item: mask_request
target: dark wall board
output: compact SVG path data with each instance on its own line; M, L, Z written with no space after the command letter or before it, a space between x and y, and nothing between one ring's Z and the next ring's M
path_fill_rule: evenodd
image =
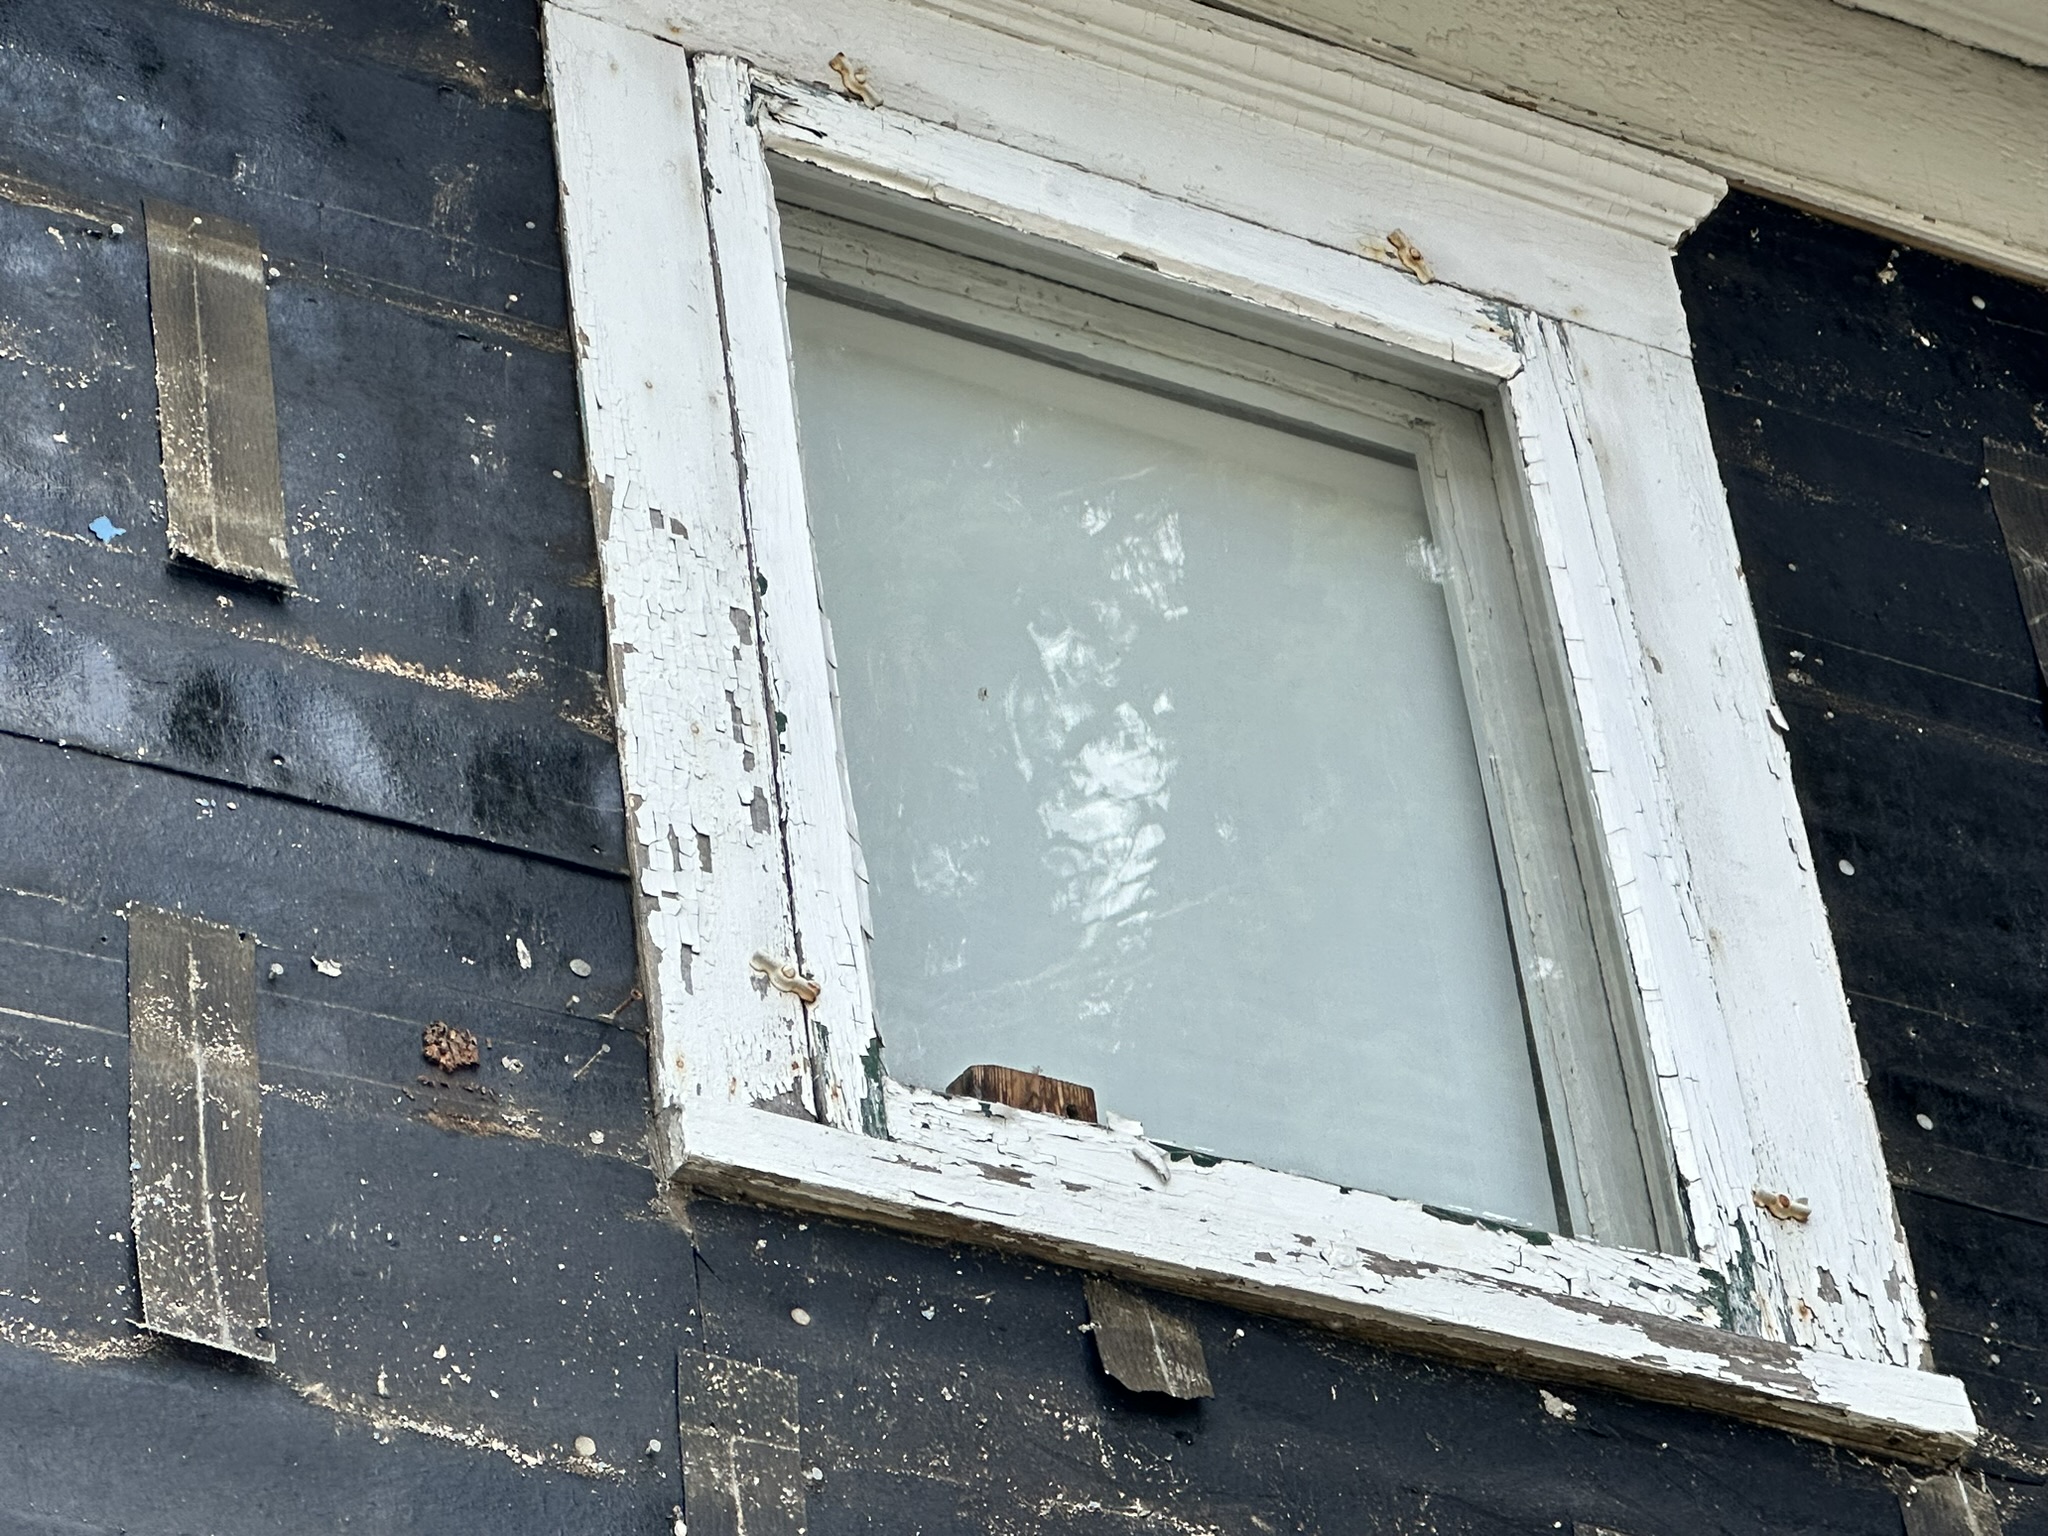
M0 1340L65 1362L78 1387L58 1417L117 1411L81 1442L68 1476L14 1484L13 1492L67 1490L72 1507L113 1528L188 1529L174 1500L137 1519L164 1444L143 1434L202 1385L213 1409L171 1435L197 1501L209 1483L220 1510L188 1528L272 1529L286 1467L252 1455L240 1421L268 1413L280 1426L254 1442L265 1454L312 1461L315 1484L338 1497L362 1464L319 1449L359 1425L398 1445L387 1473L499 1489L475 1507L534 1518L587 1505L600 1528L660 1530L679 1494L674 1463L645 1449L651 1439L673 1446L675 1350L689 1340L693 1276L688 1239L655 1197L646 1157L646 1060L632 988L631 933L623 882L287 801L198 795L182 774L0 739L0 1119ZM258 932L256 999L267 1251L276 1370L260 1372L140 1338L128 1215L127 973L121 906L129 898L225 915ZM445 1074L422 1059L422 1030L437 1019L479 1035L480 1066ZM438 1496L369 1528L439 1530ZM103 1466L114 1444L134 1452L110 1485ZM0 1456L0 1488L31 1470ZM4 1438L28 1432L15 1404ZM551 1488L595 1489L562 1504ZM81 808L97 830L62 814Z
M550 127L537 97L483 99L432 73L391 67L355 28L345 3L325 7L341 25L301 27L250 22L229 7L158 0L77 0L60 6L17 0L0 11L0 114L10 124L0 168L101 201L125 205L139 189L202 210L212 206L257 227L269 252L342 267L428 294L560 328L567 310L555 232L552 182L530 174L551 159ZM533 5L489 9L520 22L537 60ZM445 28L484 6L437 6Z
M1080 1275L1056 1267L701 1200L691 1204L705 1342L712 1351L794 1372L801 1383L805 1459L823 1471L808 1493L814 1533L1177 1533L1348 1532L1533 1533L1585 1523L1629 1533L1900 1531L1898 1508L1882 1469L1858 1458L1715 1418L1576 1389L1549 1394L1528 1381L1400 1356L1298 1325L1172 1298L1167 1304L1200 1333L1216 1397L1186 1405L1125 1392L1106 1379L1082 1325L1088 1317Z
M1620 1532L1898 1533L1889 1469L1724 1419L1404 1357L1299 1326L1174 1300L1201 1333L1217 1399L1166 1411L1107 1383L1085 1334L1081 1277L1072 1270L716 1202L660 1204L637 1144L646 1127L645 1064L632 1006L614 1023L586 1016L583 996L630 996L630 931L624 882L265 795L226 798L174 771L0 739L0 980L0 1354L36 1380L35 1421L80 1426L77 1437L42 1436L34 1462L0 1463L0 1503L131 1530L258 1529L276 1507L280 1464L310 1481L309 1509L367 1477L381 1490L361 1518L394 1532L444 1528L438 1494L393 1495L427 1479L546 1530L579 1478L612 1528L659 1531L675 1496L674 1351L697 1348L789 1373L799 1382L811 1527L816 1532L1342 1531L1531 1532L1582 1521ZM132 898L235 918L256 929L274 1371L252 1371L163 1345L138 1353L134 1273L126 1246L125 1009L118 904ZM421 1029L436 1018L479 1032L482 1067L444 1079L420 1058ZM526 937L535 968L522 969L508 932Z
M348 998L405 1015L423 995L452 1008L466 998L479 1010L567 1010L591 1022L636 989L636 968L625 880L256 793L230 791L172 772L0 736L0 864L5 886L97 913L137 900L248 928L260 937L263 962L286 966L276 986L322 999ZM316 958L340 968L333 978L312 969ZM586 978L568 968L573 959L592 968ZM639 1024L637 1003L619 1021Z
M2048 1472L2048 1429L2038 1417L2048 1384L2048 1122L2048 724L2024 615L1984 474L1984 438L2048 450L2048 293L1736 194L1685 244L1678 262L1718 455L1780 702L1790 723L1789 747L1901 1210L1929 1306L1936 1362L1966 1379L2010 1492ZM2038 1501L2007 1530L2048 1529Z
M74 742L613 869L623 867L622 823L604 687L602 620L553 236L552 161L541 113L468 101L444 124L438 87L372 68L376 82L328 80L313 97L362 120L308 125L275 197L250 173L202 174L227 149L167 148L115 115L89 117L100 138L81 142L58 97L149 85L158 75L106 80L108 38L184 60L184 87L155 109L195 139L271 139L270 93L309 112L305 75L342 66L295 48L290 32L233 23L179 6L133 4L102 15L87 7L0 9L0 96L23 109L0 141L0 166L34 159L38 190L0 182L0 353L0 624L0 728ZM192 204L255 222L273 264L269 314L290 552L301 590L281 598L168 565L140 203L170 183ZM448 242L448 205L420 189L414 203L331 149L397 114L412 176L461 178L486 163L500 182L466 191L520 226L524 268L492 269L489 307L463 309L475 262ZM87 530L100 516L126 531L105 545ZM377 208L374 219L332 222L336 207Z
M0 1465L0 1529L21 1536L105 1536L204 1532L212 1536L272 1536L284 1530L462 1536L561 1536L592 1531L667 1534L675 1501L674 1483L593 1475L553 1466L529 1467L490 1444L445 1439L339 1414L294 1385L266 1374L220 1367L192 1352L166 1347L147 1356L78 1362L41 1350L0 1343L0 1401L7 1403L8 1449Z

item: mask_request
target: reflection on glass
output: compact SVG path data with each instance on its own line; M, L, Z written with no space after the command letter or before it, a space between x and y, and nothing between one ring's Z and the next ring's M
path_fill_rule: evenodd
M872 883L874 977L888 1069L898 1080L941 1088L970 1063L998 1062L1092 1085L1103 1109L1140 1120L1154 1139L1346 1184L1553 1226L1557 1216L1504 911L1448 612L1415 470L800 293L790 298L810 511L836 644L851 785Z

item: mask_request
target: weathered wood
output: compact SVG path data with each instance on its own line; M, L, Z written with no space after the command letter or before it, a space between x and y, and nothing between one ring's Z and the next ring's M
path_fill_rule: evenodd
M1515 108L1188 1L1066 0L1053 4L958 0L942 12L880 0L809 0L769 7L758 0L570 0L577 8L631 23L695 49L735 54L817 90L806 105L864 114L872 132L915 158L924 148L903 130L906 119L955 124L979 142L1023 147L1123 185L1132 255L1149 255L1156 239L1214 270L1214 253L1183 247L1174 206L1208 208L1250 228L1297 230L1312 242L1276 286L1284 289L1342 269L1322 255L1364 254L1423 309L1478 293L1682 349L1684 320L1675 291L1640 260L1646 250L1664 248L1710 208L1721 190L1717 176ZM893 187L959 206L980 201L976 186L942 175L893 178ZM877 109L847 96L828 61L843 48L885 105ZM1440 281L1421 285L1388 246L1395 229L1410 236ZM1199 170L1185 152L1194 140L1207 146ZM1331 195L1337 187L1361 188L1357 199Z
M1285 237L1286 226L1234 217L1072 165L1064 167L1057 190L1041 177L1034 155L936 123L876 111L833 95L784 88L763 91L758 118L765 144L775 153L889 192L902 193L1021 232L1179 279L1192 289L1246 300L1286 317L1334 329L1383 350L1386 358L1433 358L1490 381L1510 375L1518 364L1488 301L1445 284L1421 285L1407 274L1329 247Z
M2048 683L2048 458L1989 438L1984 441L1985 476L1989 482L1991 500L2001 528L2043 681Z
M879 1043L869 966L866 876L845 767L830 639L807 517L799 448L775 194L754 117L751 78L744 61L701 55L691 65L700 119L710 234L716 252L728 371L756 593L754 609L776 727L773 757L798 960L821 990L806 1006L817 1112L829 1123L886 1135Z
M242 578L287 589L294 585L286 542L275 398L272 380L264 257L255 229L235 221L152 199L146 203L151 305L170 552Z
M1886 1454L1949 1458L1972 1443L1977 1429L1961 1384L1948 1375L1743 1335L1726 1327L1728 1299L1721 1274L1696 1262L1513 1229L1235 1163L1169 1152L1128 1131L1000 1110L890 1083L889 1142L746 1107L693 1103L683 1177L698 1187L1023 1251L1082 1266L1108 1263L1135 1279L1465 1359L1500 1362L1559 1379L1595 1381L1650 1398L1707 1407Z
M1126 1389L1184 1399L1197 1399L1215 1396L1199 1336L1192 1324L1140 1296L1097 1275L1083 1281L1091 1331L1103 1369Z
M1092 1088L1024 1070L989 1064L979 1064L965 1068L945 1090L948 1095L967 1096L1020 1109L1094 1123L1098 1122L1096 1098Z
M266 1362L276 1359L276 1346L266 1335L271 1317L265 1252L261 1160L261 1094L256 1059L255 940L234 929L147 907L129 913L130 1136L133 1225L145 1327Z
M1995 1503L1976 1474L1951 1471L1918 1481L1900 1493L1899 1502L1907 1536L2002 1536L2003 1526Z
M796 1377L782 1371L685 1349L678 1352L678 1395L684 1490L683 1514L693 1536L800 1536L806 1525L806 1484L800 1446L800 1413Z
M621 769L629 815L629 858L640 896L641 952L666 1172L681 1159L683 1105L774 1103L814 1112L808 1028L800 1001L752 970L754 953L787 964L794 949L788 880L774 806L777 729L765 697L754 613L758 589L745 523L695 113L685 53L664 41L549 6L547 37L588 466L603 577Z
M1268 200L1252 166L1216 172L1218 191L1168 185L1177 159L1146 168L1158 135L1214 132L1188 99L1162 105L1139 143L1069 108L1117 63L1051 54L1028 89L1060 79L1060 106L1004 95L1001 131L951 127L878 69L879 109L795 81L756 77L766 146L823 171L1161 273L1162 303L1229 296L1266 310L1297 339L1312 318L1462 398L1491 409L1499 482L1528 497L1528 538L1515 563L1558 636L1597 837L1581 856L1609 883L1650 1039L1647 1059L1621 1068L1644 1094L1659 1085L1699 1262L1561 1242L1540 1259L1517 1249L1464 1254L1456 1234L1366 1198L1233 1167L1201 1170L1195 1203L1173 1211L1157 1192L1176 1177L1141 1138L1080 1146L1075 1123L957 1112L935 1096L889 1093L891 1145L873 1151L833 1127L744 1107L805 1108L786 1077L808 1043L788 1013L698 999L697 1053L661 1051L655 1071L679 1166L692 1178L898 1223L972 1232L1152 1278L1335 1316L1478 1354L1489 1348L1689 1401L1717 1402L1857 1444L1948 1452L1974 1427L1957 1385L1918 1372L1919 1319L1839 995L1825 964L1826 922L1798 828L1681 338L1642 322L1676 313L1666 241L1713 187L1638 164L1628 260L1642 305L1609 316L1628 337L1502 309L1446 281L1426 285L1319 236L1321 209ZM661 450L666 465L679 421L695 422L699 503L721 531L736 527L729 381L716 366L728 341L700 313L716 296L714 248L684 174L624 170L654 140L625 99L673 90L673 47L570 12L548 12L592 59L555 74L572 263L615 261L614 247L659 251L688 302L652 325L648 262L576 286L593 465ZM638 661L654 730L636 742L633 700L622 698L629 798L640 753L655 775L681 759L675 700L731 672L728 708L743 698L746 651L706 617L665 668ZM1462 163L1442 170L1469 212L1484 203L1509 239L1471 246L1477 291L1502 292L1526 239L1523 202ZM605 565L614 636L661 632L679 587L622 544ZM817 16L756 12L687 19L774 51ZM1266 1219L1368 1256L1384 1283L1360 1289L1345 1269L1258 1227ZM1778 1224L1754 1207L1752 1190L1784 1187L1814 1195L1814 1223ZM692 914L769 900L751 859L740 883L693 896ZM874 36L894 47L936 21L886 0L859 0L879 9ZM982 16L929 48L965 72L966 47L1007 49ZM1581 198L1559 197L1591 262L1614 226ZM730 931L705 947L723 968L789 952ZM637 434L620 432L652 379L689 385ZM660 850L643 836L642 895L681 899ZM1510 133L1487 138L1491 165L1539 161L1545 144ZM686 171L702 153L693 122L654 136ZM1782 1071L1787 1026L1797 1021L1816 1064L1795 1080ZM1712 656L1676 686L1656 654ZM1708 1327L1681 1342L1646 1343L1676 1317ZM1638 444L1644 390L1668 429ZM578 233L580 196L612 211ZM606 525L644 540L639 512ZM719 310L729 329L766 306ZM746 794L746 765L714 782ZM597 7L649 23L647 6ZM663 188L658 219L645 210L647 186ZM691 339L646 355L653 334ZM1263 225L1220 210L1258 206ZM664 787L641 806L679 804Z
M1624 14L1587 10L1567 0L1462 0L1450 11L1438 0L1389 0L1364 13L1343 0L1263 0L1247 9L1304 33L1343 42L1441 79L1504 94L1555 116L1679 155L1799 206L1832 212L1850 223L2040 281L2048 277L2048 226L2037 191L2048 171L2048 88L2042 70L1934 35L1976 22L1996 36L1999 16L2037 30L2039 10L2030 0L1850 0L1851 6L1912 14L1917 27L1817 4L1788 6L1777 0L1640 0Z
M1741 1326L1773 1339L1917 1366L1926 1328L1909 1254L1900 1235L1807 831L1795 796L1785 742L1692 369L1684 358L1574 326L1546 350L1547 363L1581 379L1585 441L1606 492L1594 536L1610 542L1618 583L1608 596L1583 588L1583 623L1615 623L1625 597L1628 671L1605 690L1606 718L1589 716L1588 733L1616 766L1630 737L1614 728L1618 709L1647 706L1662 724L1661 762L1625 796L1640 818L1635 847L1615 864L1636 924L1662 926L1664 943L1632 953L1639 981L1665 1027L1651 1030L1654 1061L1701 1252L1731 1274L1729 1303ZM1808 1199L1811 1222L1778 1222L1754 1204L1757 1188ZM1788 1027L1797 1019L1800 1071L1784 1071ZM1687 994L1713 1006L1681 1007Z

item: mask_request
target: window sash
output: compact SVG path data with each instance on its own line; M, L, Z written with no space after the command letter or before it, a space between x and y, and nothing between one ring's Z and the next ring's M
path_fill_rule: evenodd
M1503 108L1429 86L1374 79L1369 112L1348 82L1368 66L1219 15L1159 22L1180 1L962 0L942 14L895 0L808 0L673 16L659 0L550 0L545 15L589 470L598 521L651 1024L661 1171L709 1188L1035 1251L1404 1341L1727 1410L1868 1449L1947 1457L1975 1435L1960 1384L1914 1367L1924 1334L1797 817L1689 366L1666 257L1693 182L1553 124L1519 139ZM1194 1167L1108 1129L1010 1114L889 1086L829 1020L817 1031L799 1004L806 966L830 984L834 942L858 943L858 895L806 884L798 844L841 861L848 829L837 774L778 789L792 848L752 810L778 756L755 751L769 728L830 727L830 677L770 677L732 619L758 591L816 592L782 574L773 399L789 390L766 151L1112 260L1132 259L1185 285L1330 331L1485 415L1500 496L1524 511L1582 737L1593 819L1613 874L1697 1260L1445 1220L1419 1207L1234 1164ZM1480 233L1463 287L1424 282L1320 234L1327 208L1289 201L1301 179L1346 188L1392 174L1394 192ZM814 82L819 32L866 38L913 88L918 112L857 104ZM1104 173L1198 132L1219 146L1230 212ZM1568 270L1608 332L1519 307L1535 205L1546 239L1536 289ZM1814 1199L1810 1224L1778 1223L1753 1198L1794 1179ZM794 957L794 904L829 899L823 956ZM1103 119L1071 107L1101 97L1138 126L1104 153ZM1203 114L1213 90L1237 91L1243 142ZM1517 155L1542 168L1530 204L1495 172ZM1294 134L1279 183L1264 174L1275 134ZM994 67L1024 83L994 99L975 85ZM1263 118L1260 89L1291 92L1284 117ZM774 62L760 84L722 48ZM1175 74L1226 60L1205 91ZM856 1133L864 1115L886 1115L892 1141ZM1151 62L1100 87L1126 50ZM1403 130L1361 140L1360 114ZM689 855L708 836L716 873Z
M1643 1045L1642 1023L1580 771L1561 766L1581 760L1558 644L1525 610L1528 533L1501 504L1479 412L1284 348L1285 336L1254 342L1215 327L1257 320L1212 300L1193 307L1209 325L1159 312L1176 306L1155 277L1077 271L1055 254L920 217L915 205L854 197L772 163L798 202L781 210L777 237L789 282L809 292L911 315L1100 375L1204 399L1370 451L1414 460L1421 478L1434 546L1442 555L1453 630L1551 1141L1566 1232L1624 1246L1683 1253L1689 1249ZM951 235L964 245L979 236L997 265L931 243ZM1068 283L1032 274L1033 257L1064 270ZM1089 280L1130 293L1116 300L1070 284ZM840 210L829 216L805 207L806 196ZM778 627L763 621L764 644L775 645Z

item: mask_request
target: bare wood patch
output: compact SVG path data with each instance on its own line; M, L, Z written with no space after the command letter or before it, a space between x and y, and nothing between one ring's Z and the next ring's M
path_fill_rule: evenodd
M1899 1502L1907 1536L2002 1536L2003 1526L1994 1502L1978 1475L1951 1471L1916 1482L1900 1494Z
M1094 1091L1090 1087L1023 1070L996 1065L980 1064L966 1068L945 1090L949 1095L972 1097L1018 1109L1097 1123L1097 1107Z
M684 1511L692 1536L801 1536L807 1513L800 1443L797 1385L795 1376L758 1365L685 1351L678 1355L679 1441L683 1465Z
M172 913L138 907L129 916L131 1182L135 1247L147 1328L267 1362L276 1360L275 1346L264 1334L270 1323L260 1172L261 1099L256 1055L254 939L233 929Z
M256 232L245 224L152 200L146 204L150 298L171 553L246 579L289 589L295 584L286 546L274 394L269 350L264 263Z
M1104 1371L1131 1391L1161 1393L1181 1400L1214 1397L1200 1338L1190 1322L1162 1310L1140 1296L1103 1278L1090 1276L1084 1282L1092 1332Z

